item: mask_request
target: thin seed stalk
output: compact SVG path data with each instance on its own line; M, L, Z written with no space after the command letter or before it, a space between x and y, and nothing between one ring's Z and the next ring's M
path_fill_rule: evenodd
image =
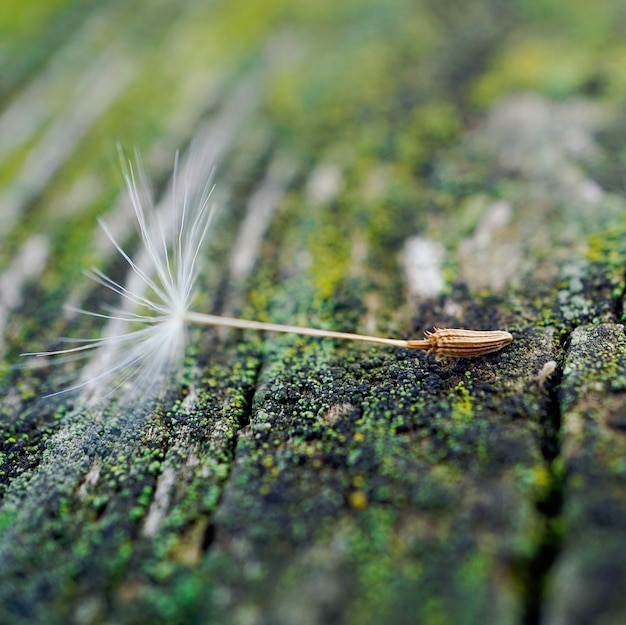
M392 346L419 349L429 349L431 345L428 340L421 341L387 338L313 328L248 320L216 315L187 311L184 318L189 322L201 325L220 326L260 331L287 333L324 338L332 338L380 344Z

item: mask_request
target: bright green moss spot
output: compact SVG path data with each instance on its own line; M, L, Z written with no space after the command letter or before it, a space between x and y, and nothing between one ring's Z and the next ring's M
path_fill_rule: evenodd
M129 512L129 518L133 520L137 520L142 518L144 516L145 512L145 508L141 506L134 506Z
M490 572L490 568L491 564L485 554L475 553L471 557L464 561L462 565L457 572L457 576L465 588L469 589L473 587L477 589L481 588L487 580Z
M80 4L74 0L34 0L25 5L21 3L7 2L0 3L0 22L1 28L0 32L5 46L9 45L13 40L17 43L22 43L26 40L40 36L42 31L49 29L51 20L60 15L64 9L71 8L73 4Z
M450 401L450 405L452 412L452 418L457 421L464 422L469 422L473 419L474 415L473 400L471 390L467 387L463 381L460 381L449 395Z
M346 276L350 258L350 242L342 232L332 222L319 227L311 233L307 246L313 261L310 268L311 276L311 281L316 288L319 299L324 300L333 296L339 284Z
M582 49L577 42L547 38L535 38L531 37L517 42L504 50L494 62L491 70L484 75L475 85L472 96L475 103L482 106L488 106L504 95L520 91L529 91L540 92L553 97L564 97L576 93L589 80L596 68L594 56L587 50Z
M589 261L603 266L610 270L612 278L621 285L621 280L623 276L623 269L626 262L626 241L624 235L624 222L607 228L599 232L591 234L588 239L588 245L586 257Z
M137 500L138 504L142 506L148 506L151 502L153 491L153 486L145 486L142 491Z
M0 532L7 528L11 527L14 519L17 513L17 512L12 510L8 510L0 513Z
M428 625L447 625L451 623L446 606L445 600L440 597L434 596L427 599L423 607L423 613L424 623L428 623Z
M432 160L436 155L438 150L456 140L464 128L458 111L452 103L443 101L437 101L416 107L411 113L401 132L397 133L395 138L397 155L400 160L406 163L414 170L420 168Z

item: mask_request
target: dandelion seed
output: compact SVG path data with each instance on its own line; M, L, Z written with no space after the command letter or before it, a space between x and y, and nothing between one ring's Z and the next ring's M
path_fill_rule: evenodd
M351 340L390 346L425 350L442 357L469 357L483 355L500 349L512 341L512 337L507 331L482 332L457 329L437 329L421 340L386 338L305 327L248 320L198 312L190 310L198 275L201 251L215 215L212 199L212 171L199 193L193 192L189 179L184 182L181 194L178 187L179 161L177 153L174 166L170 219L163 218L155 209L139 155L136 153L136 165L122 157L124 175L140 231L143 254L147 255L148 270L131 258L118 242L105 222L100 220L100 226L133 272L135 285L125 286L95 268L86 273L91 279L118 295L123 303L120 308L101 312L73 309L78 313L108 320L110 331L99 339L75 339L75 346L60 350L24 354L39 357L54 357L56 361L66 362L95 355L92 364L85 368L79 381L58 393L81 390L88 401L98 401L110 395L147 403L155 399L181 375L186 341L187 323L210 326L223 326L247 330L287 333L323 338Z

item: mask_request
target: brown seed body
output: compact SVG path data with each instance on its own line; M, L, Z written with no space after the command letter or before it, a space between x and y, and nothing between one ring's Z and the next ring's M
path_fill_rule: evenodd
M503 331L477 331L462 329L443 329L435 328L434 332L426 332L424 340L411 340L407 341L409 348L418 349L427 349L429 354L433 354L438 357L446 358L475 357L498 351L512 342L513 337L510 333Z

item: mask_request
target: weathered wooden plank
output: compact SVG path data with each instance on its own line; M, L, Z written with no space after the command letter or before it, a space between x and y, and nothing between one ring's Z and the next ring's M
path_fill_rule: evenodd
M115 160L115 144L138 145L156 185L157 212L170 209L172 154L193 139L218 162L216 200L225 207L207 248L196 310L371 334L416 338L433 326L510 330L515 341L503 351L483 358L441 362L418 352L305 338L192 328L183 379L147 414L106 404L81 410L67 395L41 399L44 391L60 389L71 367L2 371L0 418L0 622L31 623L549 623L622 622L624 613L622 376L624 267L623 122L612 105L625 95L616 56L622 52L617 8L607 1L591 7L536 3L377 2L298 4L248 1L239 3L70 3L32 7L31 56L22 64L18 34L5 42L0 124L0 325L5 363L16 363L20 351L56 348L60 336L97 337L103 322L66 313L63 303L90 308L118 303L82 276L82 267L95 264L128 286L133 278L94 221L103 214L117 237L143 263ZM0 22L28 24L28 18L3 10ZM58 27L69 14L65 37Z
M625 339L622 324L581 325L572 334L560 395L563 419L563 448L560 460L565 478L564 483L562 528L564 547L553 574L554 589L547 612L546 623L581 623L601 619L607 622L620 622L626 613L626 605L623 592L626 582L624 538L625 534L624 474L625 442L623 428Z

